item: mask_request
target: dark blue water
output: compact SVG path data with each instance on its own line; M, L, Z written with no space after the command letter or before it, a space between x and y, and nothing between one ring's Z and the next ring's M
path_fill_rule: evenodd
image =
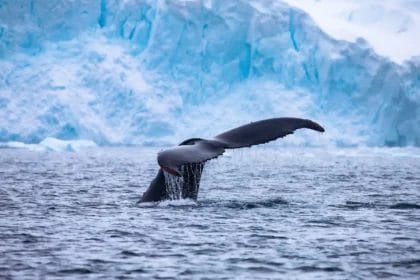
M370 279L380 278L419 279L420 267L420 149L346 149L342 150L300 149L258 147L249 150L234 152L206 165L198 202L189 201L137 204L140 195L146 188L157 171L156 154L160 149L96 149L73 153L46 153L5 149L0 149L0 279L12 279L66 278L73 279L137 279L141 278L182 279L265 279L269 278L300 279Z

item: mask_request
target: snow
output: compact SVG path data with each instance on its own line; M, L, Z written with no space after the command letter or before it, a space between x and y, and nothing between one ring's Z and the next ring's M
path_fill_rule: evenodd
M309 14L319 26L323 30L334 38L355 42L361 37L368 42L378 54L385 56L400 64L414 56L420 56L420 1L416 0L371 0L367 1L353 0L285 0L291 5L300 8Z
M307 14L280 1L148 1L144 0L114 1L57 0L43 6L37 1L4 1L0 3L0 117L0 143L18 142L36 144L49 137L65 141L88 140L100 145L158 145L175 144L189 137L211 137L227 129L258 119L283 116L311 118L321 123L328 131L323 135L307 132L299 132L277 143L281 145L350 146L420 146L420 59L414 58L400 64L376 53L370 42L360 39L353 42L338 40L324 32Z

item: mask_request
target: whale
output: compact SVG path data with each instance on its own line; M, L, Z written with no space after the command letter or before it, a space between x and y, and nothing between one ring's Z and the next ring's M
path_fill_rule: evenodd
M212 139L192 138L183 141L177 146L162 151L158 153L157 160L159 167L157 175L151 182L149 187L143 194L139 202L157 202L165 200L186 199L197 200L202 173L206 162L222 155L228 149L234 149L248 147L263 144L294 133L298 129L304 128L320 132L326 131L322 126L312 120L306 119L287 117L260 120L229 130L218 135Z

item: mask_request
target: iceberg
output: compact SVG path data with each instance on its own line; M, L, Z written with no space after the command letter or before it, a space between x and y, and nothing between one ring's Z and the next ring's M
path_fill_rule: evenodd
M42 141L38 144L29 144L21 142L15 141L0 143L0 148L25 149L32 151L36 151L45 152L49 151L60 152L77 152L85 149L94 148L98 146L93 141L87 140L70 140L66 141L50 137L48 137Z
M39 146L43 149L49 151L56 151L60 152L61 151L76 152L84 149L97 147L97 146L93 141L87 140L80 140L66 141L57 139L50 137L48 137L39 143Z
M159 145L174 144L183 139L198 135L206 137L255 119L283 116L304 117L314 119L325 125L327 132L323 137L300 133L285 141L285 145L382 146L420 146L420 58L412 58L401 65L375 53L367 41L361 39L351 42L335 39L323 32L305 12L280 1L252 1L192 0L160 1L134 0L120 1L112 0L90 1L83 0L63 1L10 1L0 1L0 138L0 142L15 141L34 144L51 137L65 141L85 139L101 145Z

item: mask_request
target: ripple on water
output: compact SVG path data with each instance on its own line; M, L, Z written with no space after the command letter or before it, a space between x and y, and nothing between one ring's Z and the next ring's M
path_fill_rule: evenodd
M389 207L391 209L399 209L403 210L410 209L420 209L420 205L419 204L411 203L401 202L403 203L398 203L394 204Z
M349 150L332 151L279 148L252 149L252 154L244 153L238 157L232 152L230 158L220 158L212 164L206 165L198 201L185 200L137 204L139 197L156 173L156 154L159 148L129 149L95 149L79 153L38 153L3 149L0 154L0 229L0 279L66 278L73 279L129 278L134 279L169 278L194 279L279 279L375 279L385 277L404 279L417 279L420 265L419 210L420 195L418 171L420 164L416 150L411 150L402 157L393 155L393 149L383 151L364 149L362 153ZM249 164L250 157L256 164Z
M305 272L315 272L319 271L328 272L340 272L345 271L339 267L333 266L324 267L316 266L301 266L294 269L299 270Z
M66 269L60 270L59 269L58 274L72 274L81 275L93 273L93 271L89 269L85 268L72 268L70 269Z

